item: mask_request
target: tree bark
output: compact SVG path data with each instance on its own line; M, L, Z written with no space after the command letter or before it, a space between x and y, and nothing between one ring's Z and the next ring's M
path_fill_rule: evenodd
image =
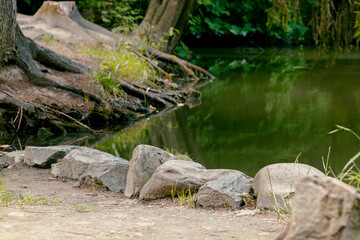
M149 7L143 20L139 27L141 33L143 32L147 32L151 35L154 40L158 40L163 37L167 40L166 49L167 52L171 52L175 47L177 43L180 39L182 34L186 29L187 25L190 15L195 9L197 1L195 0L151 0ZM176 33L172 36L166 36L167 32L168 34L171 27L175 29L180 33Z
M104 103L104 101L99 97L80 89L64 85L59 82L55 81L52 77L45 74L38 68L34 62L36 60L44 65L54 68L58 70L76 73L86 73L90 70L81 64L65 57L61 56L46 48L40 46L30 39L24 36L19 27L16 21L16 0L0 0L0 66L11 64L15 64L23 70L31 82L35 85L46 87L55 87L84 96L86 94L93 100L98 103Z
M16 6L16 1L6 0L0 0L0 66L7 63L12 60L16 59L17 48L15 38L16 40L16 10L15 12Z

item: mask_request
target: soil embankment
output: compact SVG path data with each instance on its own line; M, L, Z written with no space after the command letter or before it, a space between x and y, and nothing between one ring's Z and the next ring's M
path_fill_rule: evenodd
M80 129L95 132L100 129L113 125L123 124L139 118L181 105L188 99L197 99L201 96L195 89L199 81L211 81L214 77L203 69L177 57L153 48L151 44L144 47L138 43L138 38L131 38L110 32L83 19L76 9L75 2L56 2L46 1L34 16L26 16L19 14L16 19L20 27L17 31L24 46L18 46L26 49L14 64L8 63L1 67L0 76L0 109L2 113L0 119L0 131L11 133L37 133L37 129L44 128L55 134L62 134Z

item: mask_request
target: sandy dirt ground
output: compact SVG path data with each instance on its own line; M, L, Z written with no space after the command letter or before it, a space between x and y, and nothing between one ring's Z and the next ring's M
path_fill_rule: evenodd
M263 240L274 239L283 231L285 226L277 220L277 216L273 213L261 213L253 209L245 209L234 211L226 209L216 210L193 208L173 203L171 199L145 203L139 202L135 199L127 199L124 195L105 191L75 188L76 182L70 180L60 181L51 178L50 170L30 168L23 166L17 165L0 171L1 176L6 182L6 189L16 194L25 195L28 191L34 196L46 198L50 200L55 198L59 205L24 206L20 207L16 206L2 207L0 211L0 238L4 240L11 239L153 239L229 239L250 240L259 239Z

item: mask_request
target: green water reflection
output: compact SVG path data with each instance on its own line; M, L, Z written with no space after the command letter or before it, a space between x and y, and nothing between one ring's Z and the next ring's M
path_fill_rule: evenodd
M332 147L330 163L334 171L340 171L347 160L360 150L360 142L347 132L339 132L333 135L328 134L337 123L360 132L360 90L359 86L360 76L360 55L347 55L337 59L333 66L324 58L316 57L312 51L284 49L280 50L271 49L263 52L250 53L232 49L224 50L199 50L199 60L213 65L213 70L219 74L216 80L202 88L202 104L193 108L185 107L166 113L161 116L141 121L119 132L108 136L94 147L130 159L132 150L140 143L175 149L180 152L186 152L195 160L210 168L230 168L240 170L252 176L262 167L268 164L280 162L294 162L297 155L301 152L300 162L310 164L322 170L321 157L327 155L328 146Z

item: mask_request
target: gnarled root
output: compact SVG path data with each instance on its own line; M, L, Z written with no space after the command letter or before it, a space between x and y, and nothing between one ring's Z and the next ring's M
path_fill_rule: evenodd
M38 45L32 40L24 36L19 28L17 32L18 36L18 51L17 64L20 68L24 70L27 75L32 83L38 86L49 87L54 87L62 89L83 96L87 95L92 100L99 104L106 104L104 100L98 96L97 96L82 89L70 86L65 85L57 82L49 76L45 74L35 65L34 60L36 60L46 66L62 71L77 73L88 73L89 69L81 64L65 57L61 56L50 50Z
M168 108L172 106L173 105L177 105L177 101L173 98L163 93L150 91L141 89L142 88L133 84L130 84L124 81L119 80L119 84L120 83L123 90L127 93L131 95L132 95L149 102L157 106L159 106L163 108Z
M166 60L166 61L174 63L180 66L180 67L184 72L184 73L198 82L199 78L196 74L196 73L204 75L207 79L208 78L212 80L216 78L215 77L204 69L189 62L185 60L181 59L174 55L172 55L165 53L153 48L148 48L147 51L148 51L150 55Z

